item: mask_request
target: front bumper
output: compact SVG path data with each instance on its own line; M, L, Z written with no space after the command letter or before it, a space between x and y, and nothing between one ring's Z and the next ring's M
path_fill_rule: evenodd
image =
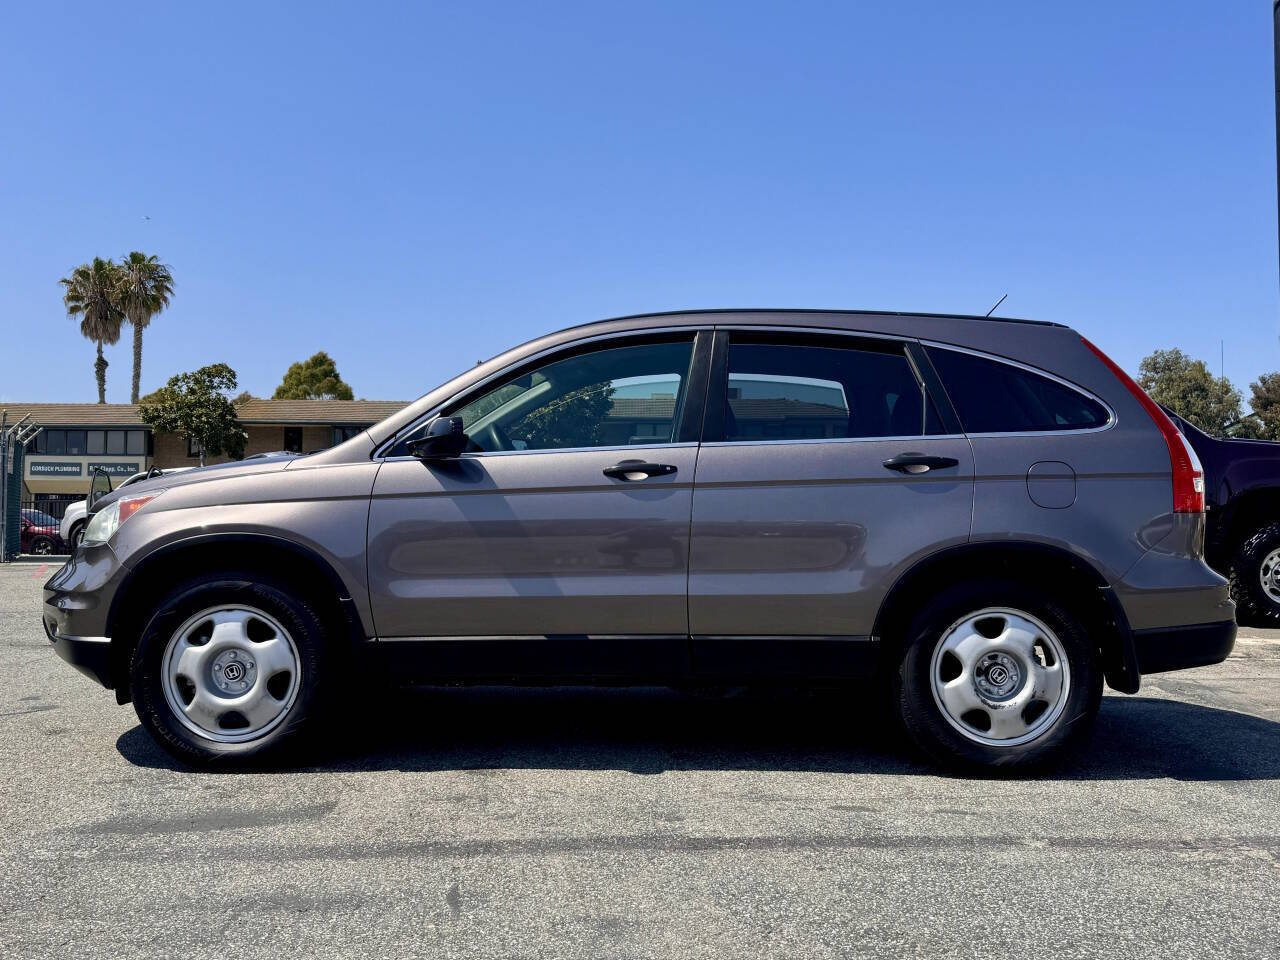
M1237 627L1233 620L1219 622L1134 631L1133 640L1139 671L1143 675L1215 664L1224 661L1233 649Z
M60 635L56 632L57 626L56 620L46 616L44 620L45 631L58 656L81 672L109 689L113 687L111 648L110 637L88 637Z
M112 648L107 621L111 602L126 570L107 545L98 545L86 550L82 548L45 583L42 619L45 632L58 656L108 688L114 688Z

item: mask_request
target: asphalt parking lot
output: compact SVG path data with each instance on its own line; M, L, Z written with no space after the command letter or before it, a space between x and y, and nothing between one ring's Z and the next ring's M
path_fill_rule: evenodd
M249 773L199 773L176 766L144 735L131 710L56 659L38 626L40 586L51 570L25 562L0 567L0 823L0 955L7 957L488 957L879 957L1274 956L1280 928L1280 632L1245 631L1225 665L1147 679L1138 697L1107 696L1091 750L1081 762L1044 779L1013 781L946 778L909 758L885 733L875 715L845 696L738 692L438 690L405 691L352 712L349 740L317 767Z

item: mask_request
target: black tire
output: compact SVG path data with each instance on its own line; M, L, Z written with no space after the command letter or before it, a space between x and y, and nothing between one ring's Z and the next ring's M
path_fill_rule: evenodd
M323 623L312 604L285 585L256 574L225 572L198 577L172 590L160 604L143 631L131 660L131 687L135 709L142 724L165 749L178 759L198 766L218 762L235 764L266 759L278 762L298 753L307 743L324 713L324 695L334 656ZM290 633L300 659L300 677L296 696L283 719L259 738L237 743L225 743L198 735L179 720L165 698L161 674L164 655L174 631L189 618L206 609L223 605L242 605L260 610L275 618Z
M83 537L86 524L84 521L74 524L69 533L69 551L73 553L79 546Z
M1259 529L1240 543L1233 556L1229 573L1232 597L1237 605L1237 619L1245 623L1270 626L1280 624L1280 604L1268 595L1261 582L1262 563L1272 551L1280 549L1280 523L1273 523Z
M35 555L46 556L51 555L55 553L55 546L54 542L51 538L44 536L38 536L31 541L31 553Z
M906 631L898 667L892 678L892 701L908 737L926 756L947 769L965 773L999 770L1012 771L1041 770L1060 762L1081 746L1090 731L1101 702L1103 680L1097 652L1081 622L1069 613L1066 605L1034 586L1016 581L986 580L953 585L923 606ZM1061 713L1042 733L1026 743L1007 746L982 744L963 735L948 721L934 696L931 678L934 651L946 632L962 618L990 607L1011 608L1031 615L1055 633L1065 653L1071 679Z

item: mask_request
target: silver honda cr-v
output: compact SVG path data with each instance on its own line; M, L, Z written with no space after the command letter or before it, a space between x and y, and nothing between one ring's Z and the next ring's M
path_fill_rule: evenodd
M1204 491L1198 461L1168 417L1097 348L1063 325L950 316L845 312L717 311L628 317L555 332L477 366L340 446L302 458L251 460L135 484L95 502L82 546L45 587L44 626L58 654L135 705L142 723L171 752L193 761L249 757L295 744L323 723L329 702L358 669L400 682L821 683L862 679L881 685L915 744L943 764L1027 766L1058 756L1081 741L1098 709L1103 685L1135 693L1142 674L1222 661L1236 634L1227 583L1202 562Z

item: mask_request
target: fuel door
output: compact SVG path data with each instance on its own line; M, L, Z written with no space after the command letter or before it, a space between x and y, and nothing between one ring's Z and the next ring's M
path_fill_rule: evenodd
M1076 498L1076 474L1069 464L1059 461L1039 461L1031 464L1027 474L1027 488L1030 499L1038 506L1049 509L1064 509L1073 505Z

